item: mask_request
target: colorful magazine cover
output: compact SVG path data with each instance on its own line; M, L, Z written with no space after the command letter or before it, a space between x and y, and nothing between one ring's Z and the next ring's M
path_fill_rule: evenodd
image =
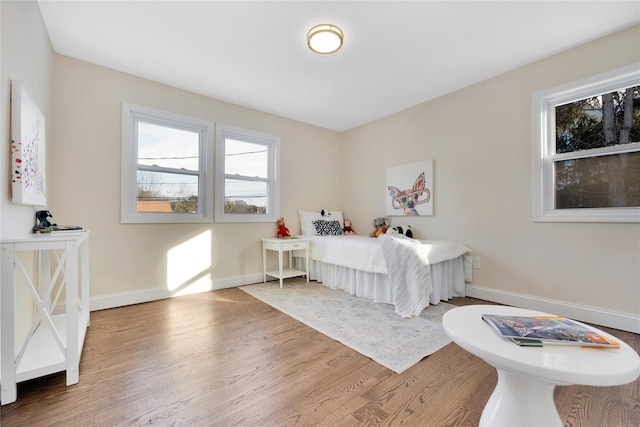
M483 314L482 318L502 337L510 339L520 345L526 344L526 340L538 341L544 344L587 346L610 347L619 347L619 343L610 340L604 336L578 323L566 318L558 316L512 316Z

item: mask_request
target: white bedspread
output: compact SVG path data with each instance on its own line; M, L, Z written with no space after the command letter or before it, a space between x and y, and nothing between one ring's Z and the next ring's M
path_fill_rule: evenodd
M380 242L375 238L366 236L350 235L343 236L304 236L310 238L312 242L310 249L310 255L311 259L327 263L369 272L385 274L387 272Z
M380 238L374 238L366 236L352 235L344 236L303 236L311 240L310 257L314 260L350 268L362 271L384 274L388 273ZM413 239L414 242L418 242L423 246L426 260L429 264L433 264L452 259L471 252L469 248L455 241L427 240L421 240ZM384 235L380 237L391 238L390 236Z
M311 238L310 259L329 265L338 266L363 272L385 275L389 279L388 284L391 288L389 303L394 305L396 313L403 317L417 316L429 305L434 287L432 282L431 265L453 260L459 257L470 258L471 250L458 242L408 239L404 236L383 235L377 238L350 235L352 236L305 236ZM467 272L465 268L465 280L470 281L470 273L467 280ZM437 294L441 294L439 287Z

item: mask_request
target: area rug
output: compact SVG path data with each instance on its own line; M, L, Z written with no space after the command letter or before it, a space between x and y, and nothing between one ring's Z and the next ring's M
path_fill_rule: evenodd
M455 306L445 303L428 306L419 317L402 318L396 314L392 305L388 304L376 303L369 299L353 296L343 290L332 290L317 282L288 281L281 290L277 282L271 282L245 286L240 289L320 332L342 343L397 373L401 373L429 355L435 352L451 342L442 326L442 317L444 313Z

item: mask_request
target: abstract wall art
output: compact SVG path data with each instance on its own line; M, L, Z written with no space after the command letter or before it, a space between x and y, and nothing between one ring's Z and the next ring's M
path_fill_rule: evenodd
M45 118L31 97L20 82L11 80L11 159L12 201L16 203L40 206L46 206L46 162L45 129Z

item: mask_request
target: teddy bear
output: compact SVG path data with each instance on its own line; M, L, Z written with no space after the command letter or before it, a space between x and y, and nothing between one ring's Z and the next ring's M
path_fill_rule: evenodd
M277 219L277 224L278 228L277 235L278 238L290 238L291 236L289 230L286 226L283 217Z
M387 229L389 228L390 222L388 218L378 217L379 218L375 218L372 222L373 228L374 226L374 231L370 233L370 237L377 237L383 234L385 234Z
M355 233L351 225L351 221L349 220L344 220L344 224L343 231L345 235L354 235Z

